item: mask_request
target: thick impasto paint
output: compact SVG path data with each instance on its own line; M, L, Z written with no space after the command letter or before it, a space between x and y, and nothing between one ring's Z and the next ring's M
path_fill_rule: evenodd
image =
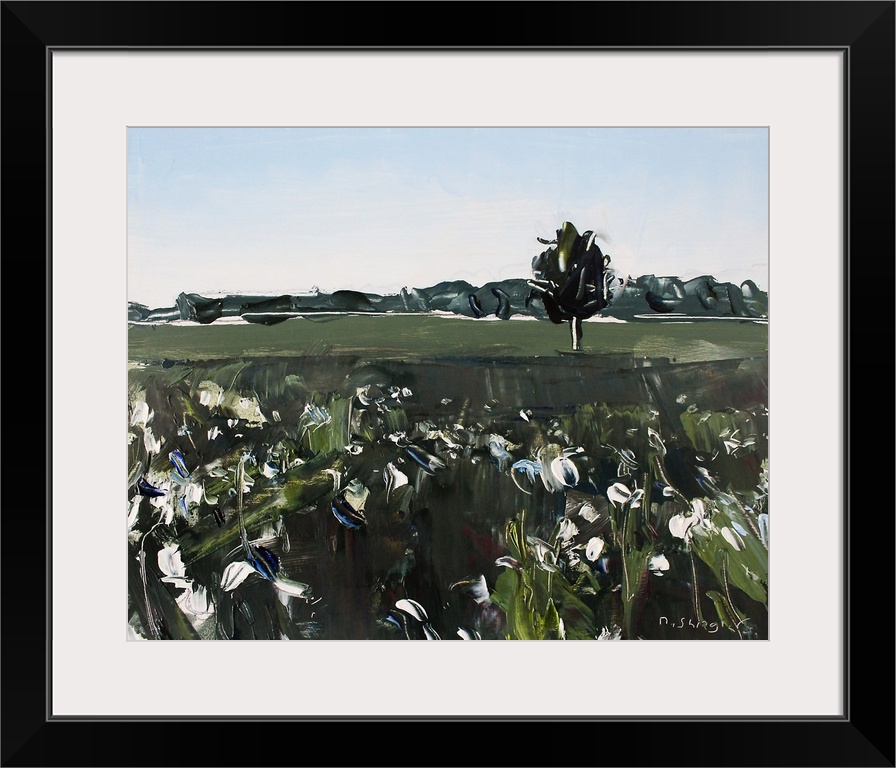
M739 640L768 638L769 550L768 446L767 132L759 129L131 129L129 136L129 219L127 564L129 638L269 640Z

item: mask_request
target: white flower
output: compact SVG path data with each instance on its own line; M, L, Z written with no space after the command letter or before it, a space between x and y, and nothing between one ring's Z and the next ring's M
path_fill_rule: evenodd
M561 456L553 459L550 464L550 469L551 473L558 483L562 486L574 487L579 483L580 479L578 470L573 462L565 456Z
M190 589L191 584L190 580L186 578L185 568L182 559L178 544L167 545L160 550L157 557L159 568L166 575L162 578L162 582L173 583L177 588Z
M395 604L395 608L410 615L419 621L423 622L428 621L428 616L424 608L416 601L406 598L398 600Z
M620 626L615 626L611 629L606 627L602 628L600 635L596 639L601 641L616 640L621 640L621 635L622 631Z
M197 585L191 583L186 591L185 591L175 600L185 614L196 619L202 619L211 615L214 611L214 606L208 595L207 588Z
M556 556L552 548L545 541L530 535L527 539L530 549L536 560L536 566L540 569L545 571L554 572L557 570L556 563Z
M670 532L674 537L682 539L686 541L690 541L692 535L690 530L698 521L695 516L686 516L678 513L669 520L669 528Z
M147 403L143 401L138 401L133 404L133 408L130 423L131 426L145 426L153 418L153 412L149 407Z
M577 535L579 531L575 523L570 518L565 518L561 521L558 533L558 539L563 542L567 542Z
M592 505L586 502L581 507L578 511L578 513L586 522L594 522L598 517L598 513Z
M387 499L394 490L409 483L408 476L397 468L394 464L390 462L386 466L383 471L383 475L386 486L386 495Z
M653 573L659 576L662 576L664 571L668 571L670 568L670 563L664 554L652 556L648 562L648 570Z
M478 604L482 604L490 601L490 596L485 576L480 574L477 580L465 584L468 595Z
M607 496L610 501L616 504L624 505L632 497L632 493L623 483L615 483L607 489Z
M602 552L605 546L605 543L601 537L592 537L588 542L586 546L586 557L592 562L596 561Z
M704 520L705 514L705 506L702 499L696 498L691 501L691 511L689 515L678 514L672 517L669 522L669 529L673 536L689 542L693 535L693 528Z
M246 561L230 563L225 569L221 579L221 589L226 592L231 591L241 584L250 575L255 572L254 568Z
M147 427L144 430L144 448L148 454L159 454L161 451L161 440L155 439L151 428Z

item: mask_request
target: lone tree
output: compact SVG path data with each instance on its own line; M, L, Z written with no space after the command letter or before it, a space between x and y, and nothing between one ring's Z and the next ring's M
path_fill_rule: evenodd
M556 324L570 322L572 351L582 351L582 321L591 317L609 305L611 299L610 286L614 274L607 268L610 262L610 255L604 255L596 242L596 234L589 230L580 235L573 224L567 221L563 223L554 240L537 239L540 243L550 246L532 261L533 278L527 282L532 288L528 300L536 299L541 301L550 320Z

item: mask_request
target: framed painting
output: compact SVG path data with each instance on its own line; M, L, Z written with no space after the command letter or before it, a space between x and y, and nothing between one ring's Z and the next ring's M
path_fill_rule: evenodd
M203 729L238 721L273 729L288 721L353 728L361 721L540 723L549 742L552 721L611 723L626 736L599 759L584 744L572 753L585 762L631 764L894 765L881 710L850 695L850 678L873 663L857 654L849 617L888 626L864 596L885 563L856 562L850 451L858 427L850 420L851 254L867 242L892 242L892 165L893 111L892 85L893 3L830 3L810 24L787 3L752 4L712 3L728 21L675 39L622 33L613 47L331 47L280 40L273 31L233 49L197 22L166 32L155 4L142 31L133 22L136 4L24 3L4 3L4 52L34 71L31 99L3 84L22 148L47 142L47 199L23 194L6 211L47 203L47 612L47 686L23 699L32 724L4 746L4 765L72 764L61 734L123 721L148 731L169 720ZM249 744L200 757L192 764L249 762ZM489 747L490 764L526 762L505 737ZM581 4L587 18L610 9L630 18L642 6ZM237 3L220 6L221 28L242 29ZM90 765L120 764L121 756L100 741ZM681 728L690 729L700 748L674 754ZM252 4L271 30L282 6ZM538 761L549 765L565 748L545 742ZM25 136L42 119L45 98L49 122L43 136ZM28 173L13 162L3 173L18 184ZM888 519L874 521L875 537L893 533ZM6 659L26 652L14 637Z
M768 128L497 128L493 127L181 128L128 127L128 447L129 632L134 639L211 640L647 640L768 639Z

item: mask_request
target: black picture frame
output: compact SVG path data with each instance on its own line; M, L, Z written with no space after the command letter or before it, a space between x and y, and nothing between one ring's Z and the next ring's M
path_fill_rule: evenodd
M894 256L894 2L798 2L357 3L275 2L2 2L2 169L4 265L7 269L6 317L11 356L46 371L46 429L7 430L9 484L2 550L2 766L227 765L321 764L336 765L566 765L894 766L893 535L871 547L862 537L862 517L875 514L875 531L894 530L887 467L868 477L861 446L891 439L892 421L851 420L853 395L886 406L890 395L877 391L891 374L877 362L870 376L862 368L858 339L891 326L870 318L876 308L892 312L890 273ZM474 718L409 718L403 723L375 717L311 720L303 724L243 718L192 718L173 758L142 750L150 729L181 727L176 720L53 718L47 712L49 676L49 566L51 382L66 373L51 370L50 274L52 241L48 218L51 52L61 48L186 48L200 50L246 48L442 48L462 49L712 49L839 50L845 54L844 283L820 286L821 296L842 293L846 310L843 324L844 466L825 469L844 473L846 527L843 580L832 577L831 588L844 590L848 621L842 628L818 618L818 632L844 632L844 717L725 718ZM48 474L45 504L17 478L17 456L36 468L45 460ZM848 576L861 567L863 584L879 584L873 593L856 589ZM418 730L424 751L412 750L406 734ZM33 510L27 529L20 524L22 508ZM353 735L362 724L371 732L364 740ZM547 749L553 738L563 747L556 754ZM292 22L297 6L301 6L302 26ZM452 729L432 736L433 724ZM306 751L317 741L324 752ZM35 393L32 420L40 409Z

